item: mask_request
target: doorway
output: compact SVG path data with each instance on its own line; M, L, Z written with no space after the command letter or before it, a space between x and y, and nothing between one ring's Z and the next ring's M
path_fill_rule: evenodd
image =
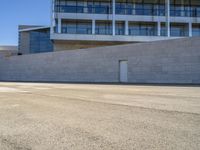
M126 60L120 60L119 63L119 78L120 82L125 83L129 82L128 81L128 61Z

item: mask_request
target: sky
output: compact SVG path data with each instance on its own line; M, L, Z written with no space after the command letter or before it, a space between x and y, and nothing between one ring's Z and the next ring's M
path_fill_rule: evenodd
M10 0L12 1L4 0L0 0L0 45L18 45L18 25L42 25L49 26L50 24L50 12L51 0Z

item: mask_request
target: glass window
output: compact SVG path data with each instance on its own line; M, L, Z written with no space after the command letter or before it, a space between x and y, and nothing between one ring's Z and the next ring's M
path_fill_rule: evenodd
M91 34L92 32L92 23L88 21L80 21L82 20L78 21L69 20L67 21L63 21L62 26L62 33L75 34Z
M116 25L116 35L125 35L125 23L121 22L117 22Z
M122 15L126 14L126 3L116 3L116 14L124 14Z
M200 36L200 24L195 24L194 26L193 24L193 28L192 35L195 37Z
M171 36L177 36L175 37L184 36L188 36L189 35L188 30L188 26L183 24L172 24L171 27L171 32L170 30L171 34L170 32Z
M96 34L105 35L111 35L112 33L112 23L110 22L97 21L96 24L96 29L95 30Z
M78 0L56 0L55 3L55 10L56 12L75 13L89 13L104 14L108 14L112 13L112 1L106 1ZM116 14L120 14L125 15L125 14L130 15L147 15L149 16L151 15L158 16L156 15L163 16L165 15L165 6L164 1L155 2L141 1L116 1ZM191 17L189 16L196 17L200 17L200 6L198 5L192 5L188 2L187 2L183 5L181 5L180 1L172 1L171 3L171 7L170 12L171 16L182 16Z
M156 29L156 23L139 23L135 22L137 23L130 23L129 26L129 35L144 36L156 36L157 34L157 29L156 31L157 27Z
M31 31L30 34L30 53L37 53L48 52L52 52L53 50L53 45L51 40L50 39L50 32L48 28L47 30L43 30Z

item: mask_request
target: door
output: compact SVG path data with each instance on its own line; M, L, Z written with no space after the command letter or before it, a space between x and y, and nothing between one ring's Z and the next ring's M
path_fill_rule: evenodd
M122 60L123 61L119 61L119 72L120 70L119 74L120 78L119 76L120 82L124 83L128 82L128 61Z

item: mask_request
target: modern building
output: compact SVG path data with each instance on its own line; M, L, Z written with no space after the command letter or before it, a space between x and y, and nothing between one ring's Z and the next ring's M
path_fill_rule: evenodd
M50 27L38 26L34 26L20 25L18 31L19 29L19 43L18 45L19 49L19 53L24 54L37 53L48 52L52 52L53 50L53 43L50 39Z
M96 41L117 41L130 42L135 41L139 42L159 40L162 39L166 39L174 37L183 37L200 36L200 0L53 0L52 10L52 14L51 37L52 40L81 40Z
M52 5L51 24L49 28L42 27L43 31L45 29L52 42L50 51L85 48L120 44L130 42L145 42L187 37L200 36L200 0L52 0ZM30 50L31 52L46 51L44 47L35 47L29 39ZM33 32L32 29L24 29L19 32L26 32ZM34 30L41 31L37 26ZM22 46L23 41L21 41ZM21 49L20 45L19 49Z

